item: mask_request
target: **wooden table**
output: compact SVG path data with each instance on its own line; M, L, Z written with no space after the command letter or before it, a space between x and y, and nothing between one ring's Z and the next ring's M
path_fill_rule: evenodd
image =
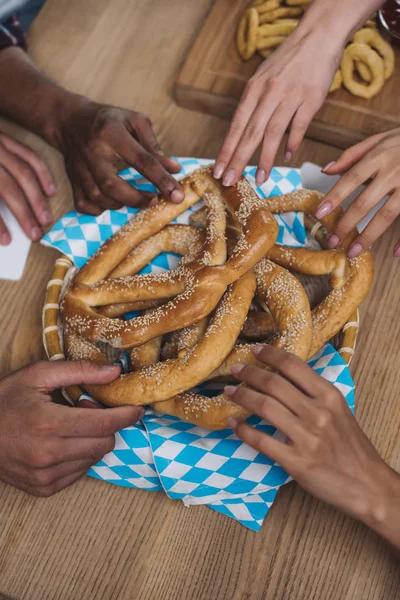
M119 488L88 478L50 499L35 499L4 485L0 485L0 592L19 600L140 600L237 600L241 599L342 600L395 600L400 594L400 569L384 544L363 526L311 498L293 483L283 487L259 534L248 531L239 524L204 507L187 508L161 494ZM171 93L178 70L213 1L146 0L50 0L31 31L30 51L37 63L62 84L99 100L134 108L149 113L165 150L176 155L215 157L227 128L226 122L177 108ZM399 347L399 263L391 258L391 250L400 230L398 222L375 247L376 273L374 288L362 311L362 328L352 369L357 385L357 419L387 462L400 470ZM34 244L23 279L17 283L0 282L1 375L45 356L41 341L41 309L45 287L57 253ZM0 126L41 152L57 177L59 191L53 205L56 218L72 207L70 189L59 156L33 136L4 121ZM323 163L336 158L338 150L306 140L294 163L300 165L305 159ZM277 163L283 163L281 149Z

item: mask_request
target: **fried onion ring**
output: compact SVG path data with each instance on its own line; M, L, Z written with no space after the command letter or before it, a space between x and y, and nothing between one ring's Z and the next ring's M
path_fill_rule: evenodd
M343 79L343 84L349 92L356 96L368 99L373 97L379 93L382 89L385 81L384 74L384 64L382 58L373 50L368 46L364 44L352 43L345 49L341 63L341 68ZM357 60L366 64L370 70L373 77L372 81L367 85L356 82L353 76L354 65Z

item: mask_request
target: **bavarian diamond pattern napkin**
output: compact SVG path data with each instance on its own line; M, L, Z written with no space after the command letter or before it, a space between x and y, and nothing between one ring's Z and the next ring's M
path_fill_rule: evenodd
M280 487L291 479L281 467L237 439L231 430L212 432L167 415L159 415L148 409L142 421L117 433L114 450L88 472L90 476L125 487L146 489L150 491L164 491L172 500L181 500L186 506L205 504L214 510L235 519L250 529L258 531ZM64 216L43 239L43 244L58 248L80 268L102 243L120 228L136 210L126 207L117 211L106 211L99 218L72 212ZM352 410L354 402L354 386L347 365L331 345L327 345L308 363L321 375L340 389ZM255 168L249 166L244 173L261 198L281 194L301 188L300 170L275 167L269 180L260 188L255 185ZM288 213L277 217L279 225L279 242L291 246L305 246L307 241L302 214ZM176 267L179 257L164 252L145 268L143 272L157 272ZM133 169L128 169L120 174L125 180L146 191L154 191L154 187ZM189 158L178 159L182 165L181 177L212 161ZM259 429L279 437L279 432L253 416L249 421ZM212 395L220 393L221 383L198 386L203 394ZM200 208L200 203L177 218L175 222L188 223L191 212ZM126 362L122 356L121 366L126 367Z

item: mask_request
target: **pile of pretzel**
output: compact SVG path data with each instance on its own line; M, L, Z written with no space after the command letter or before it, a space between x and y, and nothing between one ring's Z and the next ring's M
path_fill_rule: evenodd
M279 197L261 200L244 177L228 189L212 177L212 167L205 167L181 181L186 196L181 204L172 204L164 200L135 214L132 219L104 244L75 276L65 294L60 307L63 323L64 349L69 360L91 359L100 363L107 363L125 350L130 355L130 371L106 386L86 385L87 392L106 405L113 406L126 404L151 405L156 411L173 415L209 429L227 428L229 417L245 418L249 415L223 395L210 398L189 391L204 381L231 377L231 366L236 363L257 363L251 351L254 343L267 342L291 352L306 361L340 330L368 293L373 278L373 263L369 251L354 259L347 259L345 251L355 236L355 231L345 240L340 249L315 251L276 245L278 226L273 214L296 210L305 212L307 227L318 231L322 241L341 215L341 208L319 222L313 216L322 198L318 192L304 190ZM311 275L328 275L331 289L326 298L312 310L303 287L291 270ZM164 251L182 255L178 269L161 273L137 274L154 258ZM170 224L182 213L200 201L204 201L203 209L193 212L190 225ZM122 316L133 309L140 315L127 321Z
M379 93L382 89L386 80L393 74L395 67L395 55L392 46L382 38L377 29L375 15L352 38L344 51L339 69L336 73L330 91L332 93L343 86L353 95L364 98L371 98ZM296 28L300 19L312 0L255 0L242 16L237 31L237 49L244 61L252 58L256 52L264 58L268 58Z

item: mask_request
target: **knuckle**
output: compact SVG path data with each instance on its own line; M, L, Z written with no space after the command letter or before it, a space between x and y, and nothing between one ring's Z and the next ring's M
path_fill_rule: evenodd
M28 454L27 460L28 465L33 468L42 469L47 467L51 465L51 456L46 450L39 448L31 450Z
M340 402L341 394L335 389L334 389L326 393L323 399L322 405L331 413L336 410Z
M90 199L95 203L97 203L101 201L102 197L102 194L98 187L93 187L90 192L89 195Z
M163 174L159 180L159 188L163 190L172 191L176 186L176 184L175 180L170 177L166 174Z
M320 408L317 413L315 420L317 428L322 431L324 431L332 426L333 422L333 416L331 412L325 408Z
M369 210L368 204L368 200L362 195L355 201L354 205L358 211L363 213Z
M109 436L113 435L114 431L114 422L112 418L112 417L107 414L107 410L103 412L102 417L99 421L99 433L100 437L105 438L109 437ZM104 441L103 439L102 443L103 445Z
M393 222L397 216L397 213L392 209L386 206L384 206L381 210L381 216L383 221L389 224Z
M44 498L48 498L52 496L55 492L56 491L54 486L53 485L49 485L45 487L34 487L32 491L32 494L37 497Z
M38 469L33 475L33 485L36 487L42 488L46 488L50 486L52 484L53 480L53 475L47 471L43 469Z
M75 204L79 212L85 212L86 208L86 202L82 199L78 199Z
M137 161L137 167L142 170L148 170L152 169L155 165L156 162L152 155L146 152L142 152L138 154Z
M108 194L112 196L115 192L116 184L115 180L112 178L106 178L101 182L100 187L104 195L108 196Z
M248 140L253 140L259 137L260 133L259 128L257 125L253 124L249 124L246 128L244 132L243 137Z

